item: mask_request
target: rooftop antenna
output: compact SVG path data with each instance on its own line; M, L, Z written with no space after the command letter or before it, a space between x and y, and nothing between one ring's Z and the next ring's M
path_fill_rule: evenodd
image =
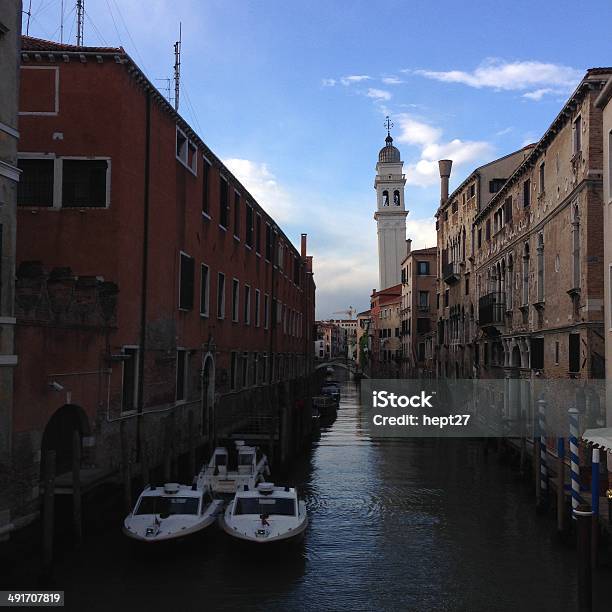
M76 4L77 16L77 23L76 46L81 48L83 45L84 13L84 0L77 0Z
M26 35L29 35L30 20L31 16L31 12L32 0L29 0L29 4L28 11L22 11L27 15L26 28Z
M63 43L64 20L64 0L61 0L61 8L60 29L60 43Z
M179 108L180 73L181 57L182 27L182 23L180 21L179 26L179 40L175 42L174 47L175 56L174 73L174 83L175 87L174 102L174 107L177 112Z

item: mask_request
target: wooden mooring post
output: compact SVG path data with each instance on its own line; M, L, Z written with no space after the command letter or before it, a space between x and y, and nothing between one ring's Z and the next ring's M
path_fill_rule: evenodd
M54 530L54 512L55 490L56 462L56 451L50 450L45 453L43 471L44 476L43 481L44 490L43 495L43 546L42 555L43 570L49 570L52 564L53 560Z
M592 511L588 504L580 504L573 511L574 516L577 524L576 528L577 540L577 565L578 607L579 612L591 612L592 608L592 581L591 558L591 533Z
M73 523L75 545L79 547L82 541L82 508L81 485L81 436L79 431L75 429L73 432L72 449L73 453L72 474L72 489Z

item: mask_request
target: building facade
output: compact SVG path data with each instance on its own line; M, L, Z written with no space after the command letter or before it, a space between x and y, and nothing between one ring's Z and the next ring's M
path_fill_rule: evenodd
M449 196L448 186L451 169L450 159L439 161L441 180L441 203L436 215L437 243L438 248L437 267L438 286L435 307L437 311L437 340L435 344L435 356L437 375L446 377L469 378L476 375L473 369L475 361L475 344L477 335L474 272L476 254L483 239L483 233L474 224L476 217L488 204L492 198L524 159L529 148L525 148L475 169Z
M0 80L2 94L0 98L0 541L7 537L15 526L16 519L11 512L13 489L12 458L13 448L11 435L13 419L14 370L18 362L14 341L15 318L14 313L14 289L17 186L19 179L17 160L18 138L19 53L21 42L21 2L5 2L0 5Z
M603 220L604 242L604 326L607 390L606 413L606 426L612 425L612 378L612 78L609 78L604 88L596 100L596 107L602 111L603 169ZM612 469L612 455L608 453L608 467Z
M165 475L176 474L176 463L230 432L239 423L246 424L245 406L266 406L269 426L278 432L295 407L297 388L313 369L315 280L304 234L298 251L281 229L207 145L158 92L122 48L75 47L26 37L22 39L20 172L16 302L18 344L26 355L16 368L13 438L21 450L16 460L22 480L17 505L21 513L34 512L38 502L37 486L42 461L53 449L58 474L70 469L73 459L71 438L76 430L82 443L82 468L110 474L129 461L135 468L168 463Z
M371 339L371 349L368 376L381 378L396 378L400 376L401 364L401 340L400 336L401 322L401 304L402 290L401 283L380 291L373 291L371 298L371 307L370 311L371 323L370 329Z
M408 247L408 253L402 262L401 279L402 283L401 310L401 372L403 377L408 378L429 377L431 364L427 364L427 340L435 326L437 315L436 305L437 277L437 246L425 249L410 250L410 241L407 241Z
M474 252L475 301L478 330L475 359L480 377L529 377L535 374L547 378L602 378L604 374L603 313L604 297L604 276L603 187L602 182L603 152L601 111L593 104L611 71L607 68L589 71L544 135L504 184L477 214L474 223L475 234L480 237Z
M374 185L377 195L377 209L374 216L377 225L379 268L379 291L400 284L400 276L401 262L405 255L406 225L406 219L408 212L405 207L404 188L406 182L399 150L393 144L393 139L389 132L384 147L380 150L376 167L376 176Z
M370 332L371 322L371 316L370 309L357 314L356 342L357 350L356 359L357 365L360 370L365 370L370 357L371 347L371 336Z
M324 353L324 359L330 359L345 358L347 354L347 330L341 326L339 321L334 320L316 321L316 329L317 341L323 343L322 346Z

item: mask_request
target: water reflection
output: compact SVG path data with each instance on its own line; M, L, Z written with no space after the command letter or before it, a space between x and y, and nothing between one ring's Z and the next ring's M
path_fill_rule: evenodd
M281 481L299 485L310 512L310 525L303 543L292 551L265 553L260 548L239 546L221 533L211 533L196 546L176 547L160 555L134 555L116 525L107 527L78 552L70 552L57 566L54 585L66 591L67 608L89 612L126 609L169 610L468 610L472 611L552 609L572 611L575 607L574 553L553 540L552 523L535 515L533 503L512 470L482 456L481 442L468 440L404 439L372 440L362 426L357 388L353 383L343 383L341 406L334 422L322 427L310 453L297 462Z

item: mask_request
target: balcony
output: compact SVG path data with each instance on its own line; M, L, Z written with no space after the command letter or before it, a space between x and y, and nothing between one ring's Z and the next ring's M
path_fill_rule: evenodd
M451 262L442 264L442 275L444 282L450 285L454 284L460 280L460 266L459 262Z
M499 326L504 324L505 300L505 292L493 292L484 296L479 299L479 327Z
M429 313L430 309L430 308L429 304L419 304L417 307L418 312L421 313Z

